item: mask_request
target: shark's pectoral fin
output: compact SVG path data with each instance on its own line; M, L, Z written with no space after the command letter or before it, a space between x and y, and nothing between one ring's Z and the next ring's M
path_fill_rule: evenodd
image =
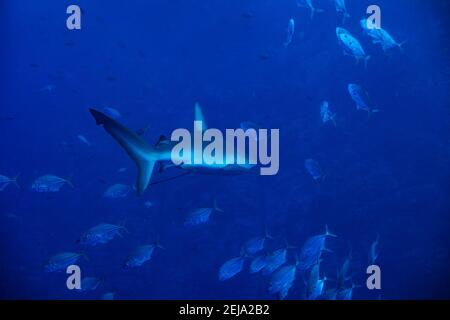
M142 195L149 183L152 175L155 164L155 161L139 161L141 162L137 162L138 169L137 186L137 190L139 195Z

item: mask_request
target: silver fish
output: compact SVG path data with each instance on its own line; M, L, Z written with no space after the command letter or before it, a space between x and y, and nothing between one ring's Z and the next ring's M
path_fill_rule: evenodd
M292 42L295 30L295 24L294 19L291 18L288 25L287 32L287 38L285 43L284 44L285 47L288 47L291 43Z
M223 212L223 210L218 207L216 201L214 201L214 205L213 208L202 208L196 209L189 213L184 223L185 227L190 227L195 226L206 223L208 222L213 211Z
M112 240L116 235L122 237L121 231L127 231L123 225L116 225L104 223L100 223L92 228L82 235L78 241L79 244L85 245L94 246L98 244L103 244L108 242Z
M151 259L155 248L160 248L164 249L164 247L160 246L157 242L157 244L146 245L140 246L134 249L130 256L128 256L124 263L124 268L130 268L142 266L142 264L143 264Z
M324 124L330 121L336 126L336 122L335 120L336 114L331 112L329 109L329 105L328 101L323 101L320 107L320 112L322 123Z
M264 267L262 271L263 275L267 275L270 274L276 270L280 267L286 262L287 254L287 250L286 248L282 248L275 251L268 255L267 260L266 266Z
M324 177L325 176L318 162L312 159L306 159L304 165L305 163L305 167L310 175L312 176L314 180L322 180Z
M67 184L73 188L74 187L71 181L70 182L70 178L66 179L53 175L46 175L36 178L31 187L33 191L38 192L59 192L63 185Z
M83 253L65 252L54 255L54 256L51 257L44 267L45 272L65 272L68 266L72 265L77 263L81 256L85 256Z
M20 173L15 176L16 177L9 178L3 175L0 175L0 191L2 191L11 183L15 185L16 187L20 189L20 187L17 181L18 177L19 177Z
M225 262L221 267L219 271L219 280L222 281L228 280L237 274L242 271L245 259L246 258L241 256L239 257L233 258Z
M107 188L103 194L103 197L112 199L116 199L123 198L127 197L130 192L132 189L132 187L128 185L120 184L115 184Z
M297 265L295 264L293 265L289 265L282 267L277 271L273 274L269 286L269 293L281 293L286 287L290 288L296 277ZM287 295L287 291L285 294Z
M344 55L352 56L358 61L363 60L367 67L367 62L371 57L366 54L359 41L351 35L348 31L343 28L338 27L336 30L336 35L340 44L343 49Z
M357 110L363 110L368 112L369 116L373 113L375 113L379 112L379 111L370 98L367 92L360 86L356 84L349 84L348 86L348 90L351 97L356 104Z
M381 28L377 28L375 24L370 22L368 19L363 19L359 21L361 26L368 36L372 38L372 42L375 44L380 44L382 48L385 52L392 48L398 47L403 52L403 45L408 42L406 40L400 43L394 40L394 39L385 29Z
M267 264L267 256L265 255L261 255L256 257L255 257L252 261L249 268L251 274L252 273L256 273L262 270Z

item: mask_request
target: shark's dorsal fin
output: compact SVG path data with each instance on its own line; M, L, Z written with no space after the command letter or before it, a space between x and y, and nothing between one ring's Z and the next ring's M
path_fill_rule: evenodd
M202 126L200 127L196 125L195 126L195 130L204 132L203 131L207 130L207 125L204 119L203 113L199 103L196 102L195 105L195 116L194 120L196 121L200 121L202 122Z

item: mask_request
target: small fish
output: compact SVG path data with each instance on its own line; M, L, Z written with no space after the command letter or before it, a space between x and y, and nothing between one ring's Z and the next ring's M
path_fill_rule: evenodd
M288 25L287 32L287 36L286 41L284 44L285 47L288 47L291 43L292 42L295 30L295 23L294 19L291 18Z
M218 207L217 204L216 200L214 200L214 207L212 208L202 208L196 209L190 213L189 214L186 219L184 223L186 227L196 226L208 222L213 211L223 212L223 210Z
M116 225L104 223L101 223L93 227L83 234L77 242L82 245L94 246L98 244L102 244L106 243L110 241L117 235L122 237L122 234L120 233L122 230L128 232L124 225Z
M81 288L76 291L83 292L92 291L96 290L101 283L102 281L101 279L94 277L86 277L82 279L80 284Z
M394 39L385 29L381 28L377 28L374 22L372 22L368 19L363 19L359 21L361 26L368 36L372 38L372 42L375 44L380 44L384 52L388 51L390 49L397 47L403 52L403 45L408 42L406 40L400 43L394 40Z
M252 261L249 268L251 274L252 273L256 273L262 270L267 264L267 256L265 255L261 255L256 257L252 260Z
M374 265L379 254L377 248L379 241L379 234L377 234L377 238L376 239L371 245L369 251L368 257L369 265Z
M320 278L320 267L321 259L318 259L317 263L311 268L310 275L306 288L306 297L311 300L315 300L310 298L312 297L311 296L316 286L316 285Z
M80 141L88 146L91 146L91 144L86 137L80 134L79 133L78 138Z
M0 175L0 191L2 191L11 183L15 185L16 187L20 189L20 187L17 181L17 180L20 175L20 173L15 176L11 178L9 178L3 175Z
M140 246L134 249L130 256L128 256L124 263L124 268L130 268L142 266L142 264L143 264L151 259L155 248L158 248L165 249L158 243L155 244L147 245Z
M101 296L101 300L114 300L115 294L117 293L113 292L107 292L109 293L105 293Z
M59 192L63 185L67 184L73 188L74 187L71 181L70 182L70 178L66 179L53 175L48 174L50 175L46 175L38 177L33 183L31 187L33 191L38 192Z
M305 167L314 180L318 181L319 180L323 180L325 176L318 162L312 159L306 159L304 163Z
M331 112L329 109L329 105L328 101L323 101L320 107L320 113L322 121L323 125L324 124L330 121L336 126L336 122L335 120L336 114Z
M348 86L348 90L350 95L352 99L356 104L357 110L362 110L367 111L369 116L373 113L377 113L380 111L374 104L370 98L367 92L360 86L356 84L349 84Z
M272 275L269 286L269 293L280 293L280 299L284 299L287 295L290 288L295 280L296 276L297 268L297 261L296 264L290 265L285 266L281 268Z
M327 224L325 227L325 233L308 238L305 243L302 247L300 251L299 258L299 264L298 268L303 271L307 270L314 266L319 260L323 251L331 251L325 247L326 237L337 237L336 235L329 232Z
M246 242L243 247L244 252L249 255L252 256L264 249L264 246L266 239L274 239L266 232L264 236L262 236L254 237Z
M310 18L313 19L315 12L324 12L322 11L324 10L315 8L312 4L312 0L296 0L297 4L298 7L302 7L307 8L311 10L311 13Z
M338 27L336 30L336 35L341 46L342 46L344 55L351 56L355 58L357 62L363 60L367 68L367 63L371 56L366 55L366 54L359 41L351 35L348 31L343 28Z
M120 168L116 171L119 173L122 173L127 171L129 169L125 167L122 168Z
M268 255L267 260L266 266L263 268L262 273L264 275L268 275L275 271L276 270L286 262L287 254L287 248L282 248L275 251Z
M109 107L104 107L104 109L112 118L117 119L122 118L122 115L117 109Z
M334 0L335 7L336 11L342 13L343 15L343 20L342 24L344 25L347 18L350 18L350 16L348 12L347 11L346 7L345 0Z
M71 264L76 264L82 255L83 256L87 259L84 253L64 252L52 256L44 267L45 272L65 272L68 266L73 265Z
M103 192L103 197L111 199L118 199L127 197L130 192L131 192L132 188L131 186L122 184L114 184L106 189L104 193Z
M287 296L291 287L292 287L293 283L294 282L289 282L291 283L287 283L280 291L279 294L279 298L280 300L284 300Z
M222 281L228 280L237 274L242 271L245 259L245 257L241 256L239 257L233 258L225 262L221 267L219 271L219 280Z
M325 284L328 279L325 275L322 279L317 280L316 284L315 284L314 288L309 297L309 300L315 300L323 296L324 291L325 287Z

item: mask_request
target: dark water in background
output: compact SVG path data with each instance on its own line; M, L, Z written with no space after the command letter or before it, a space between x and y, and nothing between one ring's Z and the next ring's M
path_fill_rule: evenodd
M333 278L352 247L353 259L350 269L354 282L364 286L355 289L354 299L450 298L449 208L450 149L449 132L449 85L450 75L447 12L447 1L385 0L370 1L346 0L351 16L345 26L359 40L371 58L366 69L341 53L334 31L342 20L328 0L315 1L317 7L326 9L311 21L308 10L296 7L295 1L255 0L48 1L7 1L0 4L2 45L1 53L0 122L0 173L11 177L20 172L21 191L12 186L0 193L1 235L0 298L66 299L97 298L104 292L115 291L119 299L204 298L275 299L267 291L269 278L244 271L227 282L218 281L218 268L228 259L239 255L241 245L250 238L264 233L264 224L277 239L269 243L268 251L281 246L285 237L291 245L301 246L308 237L323 232L326 223L339 238L327 241L332 253L325 253L321 271ZM151 126L145 138L153 143L161 133L170 134L175 127L192 128L194 102L200 102L210 127L236 128L244 120L260 123L267 128L280 128L280 173L275 176L220 177L192 175L151 187L141 199L135 196L116 201L102 198L103 191L112 183L135 183L135 166L115 142L93 122L87 108L115 107L125 115L121 121L134 129ZM104 277L104 282L94 293L76 293L65 289L65 274L44 274L42 267L50 256L61 251L80 251L76 241L83 232L101 222L118 223L125 219L130 233L109 243L85 250L90 260L79 262L84 276ZM403 55L395 48L388 57L361 32L359 20L373 1L382 8L382 24L399 42L408 39ZM153 242L158 235L166 250L156 250L152 260L139 269L122 270L123 260L135 246ZM365 288L367 253L378 232L380 236L378 264L382 267L382 291L370 292ZM73 174L74 190L66 186L57 194L32 193L30 185L37 176L50 173L65 177ZM351 81L365 86L382 111L369 119L364 111L357 111L346 90ZM212 205L214 197L226 213L213 215L210 224L189 230L182 225L190 209ZM66 6L79 3L83 9L82 31L69 31L65 28ZM316 184L303 167L305 158L315 158L327 173L325 181ZM321 126L317 110L324 99L337 114L338 127ZM289 49L282 47L289 18L296 19L296 35ZM288 298L300 299L304 291L303 275L299 274ZM83 134L93 143L91 147L81 144L76 135ZM56 86L52 92L39 91L48 84ZM145 200L154 203L150 210L144 207ZM123 173L116 172L121 166L129 169ZM289 262L294 260L294 251L290 251Z

